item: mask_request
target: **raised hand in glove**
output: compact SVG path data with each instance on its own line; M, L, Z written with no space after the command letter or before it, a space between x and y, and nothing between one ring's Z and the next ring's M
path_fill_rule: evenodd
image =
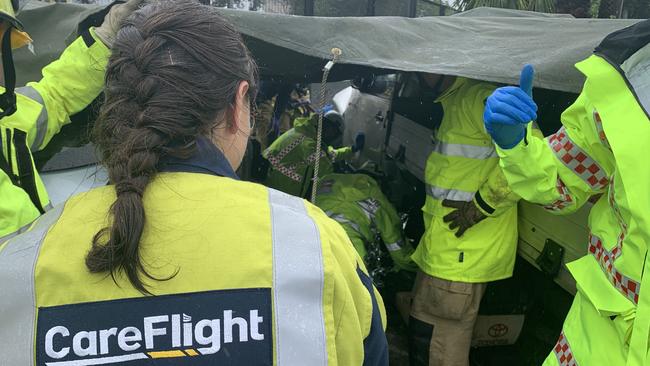
M109 12L105 17L101 26L95 29L95 34L109 49L112 48L114 42L118 31L123 21L142 5L146 0L130 0L125 3L113 5Z
M455 209L450 213L443 217L443 221L449 224L449 228L452 230L458 229L454 235L459 238L470 228L486 218L486 217L476 206L472 201L468 202L463 201L443 200L442 206Z
M522 71L521 74L519 87L509 86L499 88L495 90L491 96L487 98L484 114L484 122L486 130L491 136L497 145L503 149L510 149L516 146L525 136L527 124L537 118L537 106L532 98L534 71L532 65L526 65Z

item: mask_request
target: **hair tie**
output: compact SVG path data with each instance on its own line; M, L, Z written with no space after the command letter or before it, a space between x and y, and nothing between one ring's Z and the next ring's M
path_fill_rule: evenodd
M130 182L120 182L122 183L118 183L115 187L116 193L119 196L123 194L130 193L134 193L141 197L143 196L143 189L140 188Z

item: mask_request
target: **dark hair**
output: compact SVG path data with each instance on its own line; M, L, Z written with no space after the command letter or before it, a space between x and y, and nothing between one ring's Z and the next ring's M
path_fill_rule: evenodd
M117 195L116 201L111 205L112 224L99 231L93 238L92 247L86 257L86 266L93 273L109 271L115 282L115 272L123 270L133 286L144 294L150 294L141 276L158 281L145 268L139 254L139 246L145 223L145 211L142 198L147 186L157 174L160 161L164 156L187 157L196 151L196 137L210 135L217 124L232 122L232 108L240 81L247 81L250 85L249 99L253 102L256 87L257 69L240 35L230 23L217 13L216 9L189 0L174 0L151 4L137 11L127 19L118 33L107 68L104 105L93 131L93 137Z

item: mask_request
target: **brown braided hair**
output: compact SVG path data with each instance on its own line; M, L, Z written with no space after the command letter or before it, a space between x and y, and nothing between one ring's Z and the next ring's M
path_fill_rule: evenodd
M154 280L166 280L174 276L161 279L153 277L145 268L139 253L139 244L145 224L145 212L143 198L147 186L157 174L159 163L164 156L188 157L195 152L197 136L211 136L215 128L234 121L233 108L238 87L243 80L249 83L248 99L253 103L257 82L257 68L240 35L230 23L217 13L216 9L188 0L175 0L154 3L140 9L127 19L118 33L107 68L104 103L93 131L93 140L97 146L117 195L116 201L111 205L112 223L98 232L93 238L92 247L86 257L86 267L93 273L109 272L116 284L116 272L123 270L132 285L143 294L151 294L141 276Z

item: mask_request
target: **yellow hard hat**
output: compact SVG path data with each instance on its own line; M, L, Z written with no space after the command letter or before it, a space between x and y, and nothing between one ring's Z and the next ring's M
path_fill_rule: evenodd
M22 47L32 42L32 40L29 35L25 32L22 23L15 17L20 8L20 0L0 0L0 39L7 29L11 28L12 34L11 45L13 49Z

